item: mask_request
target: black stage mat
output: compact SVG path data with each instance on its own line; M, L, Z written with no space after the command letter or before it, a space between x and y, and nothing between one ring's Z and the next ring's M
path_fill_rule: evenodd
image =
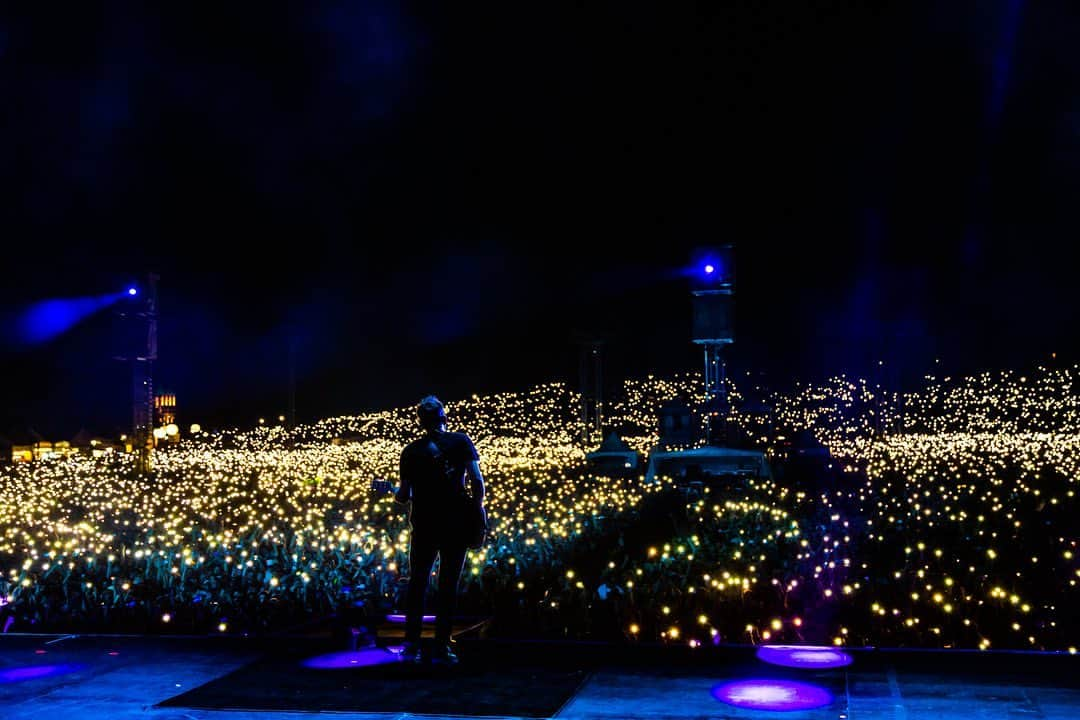
M397 661L397 656L387 649L377 648L349 652L337 648L300 652L276 652L197 688L159 703L158 707L180 707L214 709L336 711L486 716L551 717L576 693L590 673L581 663L562 662L548 654L534 656L509 646L490 645L458 651L462 661L456 667L420 666Z

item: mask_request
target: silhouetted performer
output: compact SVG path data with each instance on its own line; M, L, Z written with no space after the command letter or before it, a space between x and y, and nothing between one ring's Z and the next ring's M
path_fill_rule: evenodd
M409 558L410 574L406 600L405 646L402 655L407 660L439 662L453 664L459 660L450 647L452 624L458 583L467 550L467 543L461 508L461 499L468 478L472 501L482 509L485 489L475 445L466 434L448 431L444 406L435 396L426 396L417 405L418 420L425 434L404 448L400 458L400 486L394 498L399 503L411 502L409 516L411 525ZM424 598L436 554L440 560L436 597L436 620L434 646L421 652L421 636Z

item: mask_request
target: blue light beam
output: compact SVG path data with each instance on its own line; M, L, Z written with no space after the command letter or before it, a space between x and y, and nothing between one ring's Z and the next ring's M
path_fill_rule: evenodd
M80 671L84 666L80 664L54 664L52 665L42 665L11 667L0 670L0 684L7 684L48 677L67 674Z
M102 296L44 300L31 305L16 319L15 336L21 343L33 345L44 343L57 337L91 315L115 303L122 298L126 297L126 293L112 293Z

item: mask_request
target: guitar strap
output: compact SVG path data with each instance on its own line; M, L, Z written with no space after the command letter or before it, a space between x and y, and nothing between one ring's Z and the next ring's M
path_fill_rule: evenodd
M452 482L453 480L452 474L453 468L438 445L433 439L428 439L428 448L432 458L437 465L441 466L445 478Z

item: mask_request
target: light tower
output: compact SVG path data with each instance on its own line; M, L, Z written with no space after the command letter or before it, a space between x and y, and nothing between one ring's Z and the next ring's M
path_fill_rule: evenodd
M693 312L692 319L692 341L704 348L704 382L705 398L704 429L706 444L722 441L729 407L725 384L725 364L723 353L725 347L734 342L734 312L735 266L734 247L729 244L699 250L694 259L691 288Z
M587 447L602 440L603 406L603 388L601 371L602 355L602 341L594 339L580 340L580 353L579 372L581 395L581 404L582 442Z
M137 454L137 467L140 472L148 473L152 470L151 452L155 442L153 430L155 403L153 376L153 363L157 358L157 283L159 276L153 273L148 273L144 284L131 286L127 291L128 298L117 311L122 325L120 354L115 359L130 362L132 371L132 448Z

